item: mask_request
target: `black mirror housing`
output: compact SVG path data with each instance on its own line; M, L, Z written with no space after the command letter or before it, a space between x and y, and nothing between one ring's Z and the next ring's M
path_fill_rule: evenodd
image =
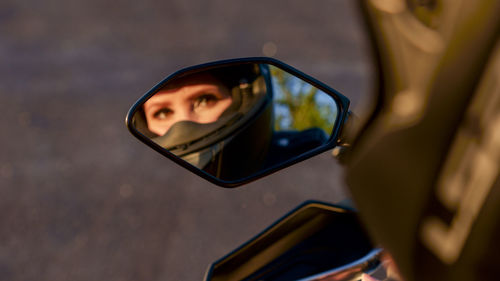
M224 187L235 187L255 180L335 147L348 112L349 100L338 92L315 79L286 64L271 58L260 57L235 59L213 62L186 68L172 74L151 89L131 107L126 118L126 124L130 132L141 141L185 168L217 185Z

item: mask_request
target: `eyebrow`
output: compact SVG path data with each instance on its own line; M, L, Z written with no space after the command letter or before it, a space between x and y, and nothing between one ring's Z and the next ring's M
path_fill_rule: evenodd
M144 110L146 114L146 116L148 115L147 112L154 112L156 109L165 107L169 107L171 104L171 102L165 101L156 101L158 102L152 101L151 103L147 104L145 102L144 106Z
M228 97L232 96L229 93L225 94L224 93L219 85L209 84L211 85L195 85L199 87L204 86L200 89L198 89L191 93L187 94L187 99L191 99L201 94L205 93L209 90L213 90L212 94L219 94L223 97ZM160 100L156 101L153 99L151 99L155 96L153 94L153 97L147 101L144 105L144 109L147 110L153 109L156 107L171 106L172 102L168 100ZM162 94L170 95L171 94L175 94L175 92L182 88L182 87L174 90L160 91L155 94L157 94L163 92ZM192 86L191 84L187 87Z
M207 87L205 87L197 90L189 94L188 97L190 99L193 97L207 92L207 90L214 90L209 92L211 93L214 94L219 94L223 95L221 89L220 91L220 87L216 85L203 85Z

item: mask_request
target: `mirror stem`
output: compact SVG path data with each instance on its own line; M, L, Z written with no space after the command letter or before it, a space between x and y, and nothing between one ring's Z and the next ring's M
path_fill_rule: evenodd
M344 163L346 152L350 150L351 144L351 140L350 136L352 136L352 132L356 130L357 126L359 123L359 119L353 112L349 110L347 114L346 121L345 121L341 131L340 136L337 142L337 146L333 148L332 152L332 156L337 159L340 163Z

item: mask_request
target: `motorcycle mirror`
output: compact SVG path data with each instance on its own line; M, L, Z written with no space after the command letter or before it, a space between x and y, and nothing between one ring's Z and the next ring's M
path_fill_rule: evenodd
M167 157L202 177L220 186L233 187L244 184L337 146L340 131L347 115L349 100L338 92L315 79L277 60L269 58L244 58L209 63L183 69L169 76L151 89L131 107L126 119L126 125L131 133L146 144Z

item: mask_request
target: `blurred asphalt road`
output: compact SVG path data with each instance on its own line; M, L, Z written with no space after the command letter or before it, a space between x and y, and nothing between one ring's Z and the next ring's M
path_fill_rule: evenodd
M219 59L263 55L263 46L277 46L275 57L323 81L351 98L356 107L369 92L371 74L366 53L367 43L354 1L348 0L211 1L195 0L45 0L1 0L0 5L0 135L0 280L201 280L208 265L245 241L304 200L319 199L334 202L345 198L341 169L328 153L319 156L239 189L225 190L196 177L135 140L125 129L124 117L131 104L157 82L179 68Z

